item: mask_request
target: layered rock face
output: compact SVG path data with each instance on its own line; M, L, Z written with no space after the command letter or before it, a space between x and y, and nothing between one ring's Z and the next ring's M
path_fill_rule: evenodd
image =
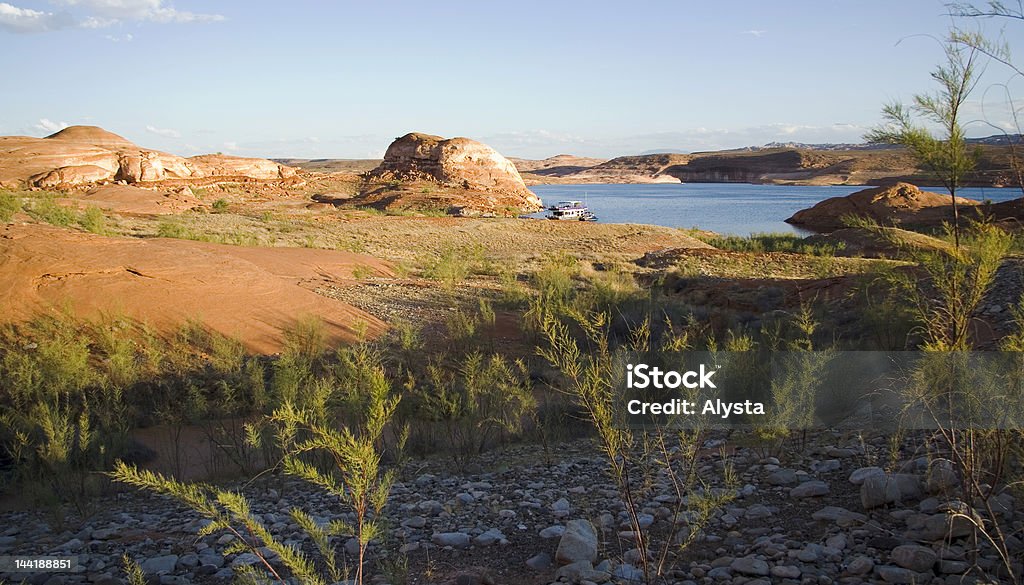
M295 169L268 160L218 155L208 155L186 158L140 147L117 135L94 126L73 126L44 138L19 137L0 137L0 186L11 187L67 188L119 181L131 184L151 184L172 181L206 184L230 180L276 181L295 178Z
M933 226L952 219L952 201L948 195L922 191L916 186L906 183L896 183L895 185L868 189L845 196L826 199L807 209L799 211L785 222L819 231L828 231L844 227L843 217L854 216L872 219L882 224L898 224L906 226ZM966 208L972 208L980 204L976 201L957 197L957 205Z
M371 181L393 181L408 183L426 182L437 184L437 190L429 185L415 188L404 188L400 185L371 185L359 197L361 203L389 208L434 209L440 208L451 213L466 215L504 215L539 210L542 206L540 199L526 187L517 169L511 162L489 146L466 138L445 138L421 133L411 133L395 140L389 147L381 164L369 174Z

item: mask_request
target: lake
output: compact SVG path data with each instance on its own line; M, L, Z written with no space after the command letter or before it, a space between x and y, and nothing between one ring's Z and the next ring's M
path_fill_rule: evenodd
M734 183L708 183L704 184L597 184L575 185L537 185L530 187L548 206L562 200L581 200L586 202L602 223L641 223L682 228L696 227L724 234L741 235L763 232L809 233L783 222L797 211L830 197L843 196L868 188L863 186L799 186L757 185ZM1021 197L1020 188L962 188L957 195L978 200L1003 201ZM945 193L942 188L929 187L924 190ZM532 217L544 217L543 212Z

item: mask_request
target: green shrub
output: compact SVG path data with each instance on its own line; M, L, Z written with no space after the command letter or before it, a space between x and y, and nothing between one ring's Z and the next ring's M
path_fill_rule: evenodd
M220 198L213 202L212 207L212 211L215 213L223 213L227 211L229 207L228 201L222 198Z
M5 192L0 192L0 223L6 223L11 221L14 215L22 210L22 200L13 194Z
M157 237L183 239L194 239L194 234L178 220L167 218L169 219L163 219L159 222L157 232Z
M56 226L68 226L74 223L77 219L74 211L70 208L60 204L56 201L56 197L52 194L46 194L32 200L29 206L26 210L34 219Z
M78 221L79 225L87 231L97 234L104 235L108 232L106 224L106 218L102 210L95 206L88 206L81 215Z
M423 275L427 278L442 281L447 288L451 288L465 280L473 273L486 273L490 268L490 264L486 260L483 246L479 245L464 247L458 247L454 245L448 245L439 252L437 256L424 262Z
M807 242L805 238L789 233L755 233L748 236L729 236L715 235L711 236L701 235L695 236L720 250L753 253L782 252L821 256L834 256L839 250L843 249L843 245L816 244Z

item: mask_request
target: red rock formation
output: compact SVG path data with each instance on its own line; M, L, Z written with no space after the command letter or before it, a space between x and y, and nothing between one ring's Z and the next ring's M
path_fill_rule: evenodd
M897 183L891 186L871 188L842 197L833 197L820 202L808 209L798 211L786 222L819 231L828 231L844 227L843 217L854 216L872 219L884 225L897 224L905 226L933 226L952 219L952 202L950 196L922 191L916 186L906 183ZM979 205L977 201L957 197L957 205L967 208Z

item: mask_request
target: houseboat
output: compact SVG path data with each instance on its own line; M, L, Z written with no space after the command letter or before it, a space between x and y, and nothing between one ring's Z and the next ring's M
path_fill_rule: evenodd
M597 221L597 216L581 201L561 201L547 208L550 214L546 215L547 219L558 220L581 221Z

